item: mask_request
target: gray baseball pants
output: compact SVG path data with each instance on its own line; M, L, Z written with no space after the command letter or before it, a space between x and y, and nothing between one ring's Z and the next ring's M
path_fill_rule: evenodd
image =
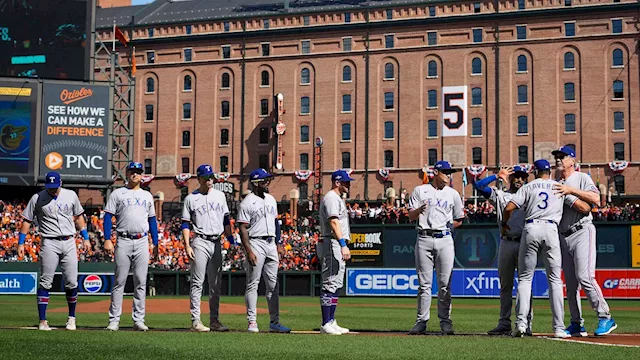
M207 240L197 236L193 241L192 246L195 257L195 261L192 261L190 270L191 274L190 293L190 309L192 321L200 320L201 310L201 300L205 275L207 276L209 285L209 299L210 321L218 319L221 291L220 287L221 281L221 268L222 262L221 245L220 240Z
M336 293L343 287L346 268L346 263L342 257L341 247L338 240L325 238L323 241L317 244L317 252L319 259L321 262L322 286L322 290L331 293Z
M513 293L515 271L517 267L520 247L520 242L501 239L498 254L498 270L500 282L500 313L499 326L506 328L511 328L511 316L513 300ZM533 317L533 310L530 304L530 310L527 317L528 321L528 325L530 328Z
M597 253L596 248L596 230L594 224L585 224L582 229L572 234L567 237L561 236L560 240L562 252L562 266L564 271L567 294L567 298L571 316L571 321L584 326L584 320L582 314L579 289L583 289L592 308L597 314L599 318L611 318L609 306L603 295L600 287L595 278L596 260Z
M144 322L145 312L146 286L149 260L150 256L149 251L148 237L146 236L140 239L133 239L118 237L115 249L115 261L116 265L115 278L115 283L111 295L111 303L109 313L109 322L119 322L122 311L122 307L124 288L130 269L133 273L134 289L134 293L132 317L134 323Z
M40 253L40 272L39 287L46 290L52 289L52 284L56 268L60 264L61 269L65 282L65 289L75 289L78 285L78 263L76 243L73 236L66 240L59 240L55 238L43 238Z
M451 313L451 296L450 287L455 255L453 238L450 235L439 238L423 235L418 235L415 250L415 260L417 273L419 281L419 285L417 305L417 321L427 322L430 318L430 313L431 297L434 265L436 271L438 286L438 316L441 323L451 323L450 315Z
M252 266L246 260L246 285L245 300L247 311L247 317L248 321L256 321L257 317L256 314L258 291L258 287L261 275L264 279L266 287L266 295L270 316L271 323L279 323L279 299L278 278L279 256L276 245L274 240L269 241L259 238L250 238L250 245L257 259L256 265Z
M543 254L542 258L545 266L549 287L549 298L552 316L552 323L554 331L564 331L564 310L563 287L561 277L561 253L557 225L549 223L550 224L526 224L523 232L519 251L517 300L516 304L517 316L516 326L528 326L527 317L530 311L531 301L532 281L536 266L539 252Z

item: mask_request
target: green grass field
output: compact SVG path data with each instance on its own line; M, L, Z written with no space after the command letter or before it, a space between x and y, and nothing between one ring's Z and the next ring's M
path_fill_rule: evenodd
M356 331L381 331L397 332L401 336L368 334L339 336L322 336L314 334L247 334L245 315L221 314L221 321L233 330L228 333L193 333L186 331L191 325L187 307L182 314L147 314L146 322L152 331L145 333L126 331L133 325L130 316L130 309L122 316L121 331L112 333L102 329L109 323L107 313L77 313L77 327L86 329L73 332L62 330L47 332L14 328L36 326L38 321L35 296L1 296L0 302L0 357L4 359L29 359L33 358L64 359L76 358L97 359L127 358L132 359L199 359L210 358L233 359L394 359L432 358L449 359L511 359L515 358L540 359L639 359L640 348L601 346L548 340L540 337L515 339L508 337L489 337L483 334L496 325L498 314L498 300L454 299L452 317L457 334L469 334L450 336L404 336L415 320L415 298L341 298L336 315L341 325ZM320 313L317 298L303 297L281 297L281 322L297 331L319 329ZM615 333L640 333L640 301L610 301L612 312L619 326ZM535 300L534 305L534 333L551 333L550 313L547 300ZM48 312L50 326L64 328L66 312ZM584 301L587 331L592 334L597 322L595 315ZM66 307L64 296L51 296L49 309ZM223 297L222 302L228 304L245 304L242 297ZM259 315L258 322L262 330L268 330L268 315ZM80 297L80 302L104 301L108 297ZM440 330L436 319L429 323L430 332ZM258 306L266 309L266 303L262 297ZM203 314L204 323L208 324L208 314ZM432 306L432 317L436 315L434 302Z

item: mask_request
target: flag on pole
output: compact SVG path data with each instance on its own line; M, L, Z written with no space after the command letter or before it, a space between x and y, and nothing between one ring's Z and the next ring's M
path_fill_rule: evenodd
M133 51L131 57L131 76L135 77L137 69L136 63L135 52L135 47L133 47Z
M467 177L467 173L466 169L463 168L462 173L462 182L463 186L466 186L468 183Z
M596 185L599 189L600 183L600 168L598 167L597 172Z
M115 38L117 38L121 44L127 47L128 45L129 40L124 32L118 27L117 27L114 22L114 30Z

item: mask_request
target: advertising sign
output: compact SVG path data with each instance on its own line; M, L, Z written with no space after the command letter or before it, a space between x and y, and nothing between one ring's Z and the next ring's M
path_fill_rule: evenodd
M36 81L30 80L7 81L3 80L0 84L0 185L14 185L29 186L33 185L35 164L35 142L37 135L36 125L37 111L38 85Z
M37 286L37 273L13 272L9 272L7 273L0 273L0 294L36 294Z
M383 266L383 234L382 229L367 229L357 228L352 233L348 245L351 255L351 259L347 262L347 266Z
M110 178L111 168L108 162L110 137L110 90L108 86L98 85L55 83L44 83L43 96L42 152L40 163L40 176L43 177L48 171L56 171L61 174L63 181L71 182L106 183Z
M110 295L115 282L115 277L114 273L78 273L78 293L81 295ZM60 272L55 273L51 293L54 294L65 294L64 279ZM129 295L134 292L133 281L133 275L129 273L124 291L125 295Z

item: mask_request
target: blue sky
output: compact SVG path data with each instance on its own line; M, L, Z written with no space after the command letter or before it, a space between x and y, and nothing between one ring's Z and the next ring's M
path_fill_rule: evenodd
M134 5L138 5L145 4L153 2L153 0L132 0L132 4Z

